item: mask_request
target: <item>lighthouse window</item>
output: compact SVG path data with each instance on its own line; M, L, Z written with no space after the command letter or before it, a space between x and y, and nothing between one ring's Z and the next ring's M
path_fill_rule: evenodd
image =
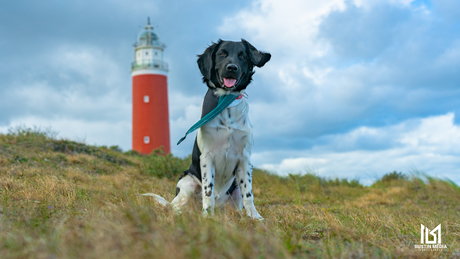
M155 56L159 55L157 54L159 53L155 52Z
M149 136L145 136L144 139L144 144L149 144L150 143L150 139Z
M149 97L150 96L146 95L144 97L144 103L149 103Z
M144 54L148 55L150 53L147 52Z

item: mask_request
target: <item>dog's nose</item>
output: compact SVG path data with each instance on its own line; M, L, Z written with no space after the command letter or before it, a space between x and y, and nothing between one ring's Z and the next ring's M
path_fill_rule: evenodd
M234 64L228 64L226 67L227 71L234 72L238 71L238 66Z

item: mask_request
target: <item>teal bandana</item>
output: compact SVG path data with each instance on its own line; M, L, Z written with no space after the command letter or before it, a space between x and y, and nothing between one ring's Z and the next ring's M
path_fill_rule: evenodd
M217 107L215 108L196 123L186 132L185 136L180 139L177 144L178 145L185 139L188 134L198 129L206 124L212 120L216 117L224 110L235 100L238 98L238 95L228 94L229 95L224 95L220 96Z

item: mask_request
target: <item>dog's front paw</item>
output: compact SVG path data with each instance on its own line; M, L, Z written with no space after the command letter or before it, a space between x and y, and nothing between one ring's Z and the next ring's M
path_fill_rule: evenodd
M247 216L251 217L253 219L260 220L264 220L264 218L259 214L255 208L247 210Z
M202 211L204 217L212 216L214 211L211 207L207 207L209 208L203 208Z
M252 216L252 218L256 220L262 221L265 219L259 214L255 216Z

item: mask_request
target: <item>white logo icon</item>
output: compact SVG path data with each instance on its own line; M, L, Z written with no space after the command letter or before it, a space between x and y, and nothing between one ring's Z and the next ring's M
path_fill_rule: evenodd
M431 230L422 224L421 225L421 244L419 245L414 245L415 248L424 251L440 251L444 249L447 249L447 245L441 243L441 223L437 226L432 230Z
M429 231L429 229L422 224L421 225L421 244L441 244L441 224L440 224L435 228L431 231ZM430 241L429 238L429 233L433 238L434 239ZM437 230L437 236L435 233Z

